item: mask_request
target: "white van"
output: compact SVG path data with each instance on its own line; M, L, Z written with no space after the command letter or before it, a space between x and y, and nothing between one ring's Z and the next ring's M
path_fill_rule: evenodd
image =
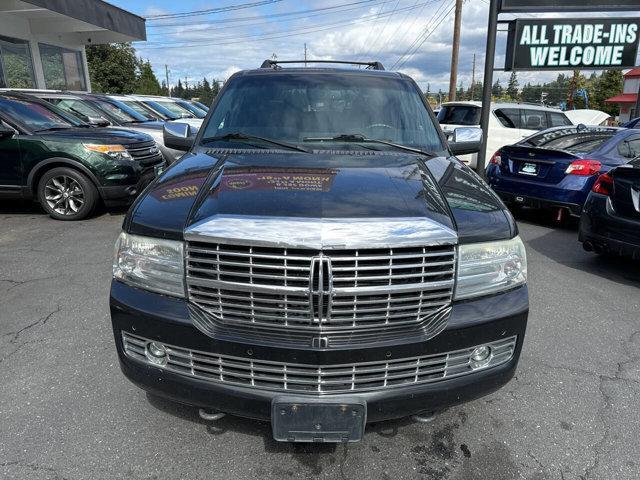
M551 127L572 125L572 123L562 110L537 105L517 103L492 103L489 122L486 159L487 163L492 155L503 146L515 143L537 132ZM439 112L437 118L445 134L449 136L455 128L463 126L480 126L481 102L472 101L444 102ZM477 154L460 156L460 160L472 168L476 168L477 160Z

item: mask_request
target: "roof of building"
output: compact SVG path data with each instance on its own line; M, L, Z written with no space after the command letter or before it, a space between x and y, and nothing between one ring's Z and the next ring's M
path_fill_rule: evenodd
M624 75L625 78L636 77L640 77L640 67L635 67L625 74Z
M605 100L606 103L634 103L635 105L637 98L638 94L631 94L627 93L625 94L621 94L610 98Z
M11 14L28 21L31 27L32 33L45 34L58 34L86 44L95 43L127 42L139 40L146 40L145 19L128 11L115 6L102 0L14 0L14 7Z

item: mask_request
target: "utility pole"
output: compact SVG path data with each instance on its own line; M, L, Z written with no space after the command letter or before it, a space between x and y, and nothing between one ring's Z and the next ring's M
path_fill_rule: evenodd
M454 101L456 98L457 76L460 40L462 9L463 0L456 0L455 11L454 29L453 44L451 65L451 69L449 91L449 101Z
M474 52L473 57L472 70L471 91L471 101L475 100L475 79L476 59L476 55Z
M305 41L304 46L304 64L306 68L307 66L307 45Z
M166 84L169 98L170 96L171 98L171 89L169 83L169 73L167 64L165 64L165 72Z

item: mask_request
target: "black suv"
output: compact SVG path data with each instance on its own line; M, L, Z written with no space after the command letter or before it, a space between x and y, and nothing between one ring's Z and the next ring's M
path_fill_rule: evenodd
M37 198L44 209L54 218L62 220L80 220L91 214L100 200L107 206L129 205L137 195L159 172L165 162L153 139L148 135L123 129L107 128L95 128L78 120L45 101L26 94L14 93L0 93L0 197L19 198Z
M190 151L158 178L131 208L116 247L110 302L115 340L122 370L131 381L152 393L200 408L201 417L212 420L230 414L270 421L277 441L359 441L366 423L422 414L482 396L499 388L514 375L525 334L528 306L526 254L511 214L485 183L452 155L479 151L479 129L458 128L448 145L419 87L405 74L385 72L377 62L364 69L286 68L268 61L259 69L237 73L227 81L192 145L188 126L165 125L165 143Z

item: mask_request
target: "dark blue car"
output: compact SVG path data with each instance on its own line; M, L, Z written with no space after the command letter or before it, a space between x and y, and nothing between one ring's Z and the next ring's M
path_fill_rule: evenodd
M587 127L580 125L576 127L561 127L545 130L529 137L514 145L502 147L492 158L487 169L488 182L504 201L509 205L556 209L559 220L567 210L572 216L579 216L590 191L599 176L618 166L629 162L640 155L640 130L603 127Z

